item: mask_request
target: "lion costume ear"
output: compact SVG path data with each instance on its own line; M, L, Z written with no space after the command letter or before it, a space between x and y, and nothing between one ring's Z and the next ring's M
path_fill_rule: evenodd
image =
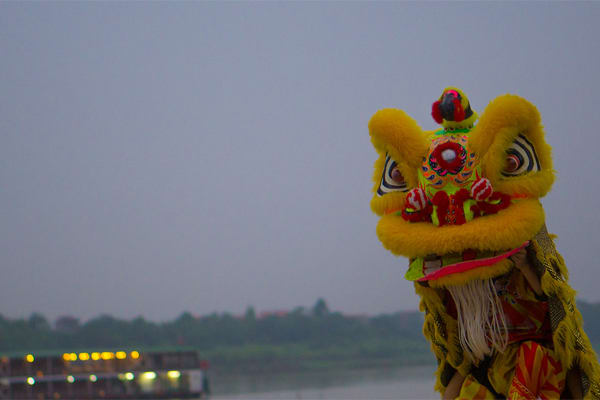
M383 109L374 114L369 123L369 130L372 142L379 155L378 159L375 164L373 191L374 195L371 204L373 211L379 215L400 210L404 207L406 192L418 185L418 176L417 172L428 149L429 144L423 131L414 120L401 110L395 109Z
M551 147L546 143L539 113L534 105L522 98L514 95L504 95L498 97L489 104L481 115L479 122L472 131L469 138L469 148L480 155L483 175L491 181L494 190L515 196L533 197L538 198L544 196L550 189L554 180L554 173L552 166Z

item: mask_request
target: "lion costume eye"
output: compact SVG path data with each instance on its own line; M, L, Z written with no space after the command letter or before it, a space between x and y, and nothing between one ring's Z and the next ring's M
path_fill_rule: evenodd
M515 140L507 150L506 153L506 165L501 174L506 177L517 176L532 172L536 172L541 170L540 163L534 147L524 135L519 134Z
M380 196L391 192L402 191L404 192L408 191L408 186L403 176L398 168L396 161L392 160L390 156L386 155L385 163L382 178L377 193Z

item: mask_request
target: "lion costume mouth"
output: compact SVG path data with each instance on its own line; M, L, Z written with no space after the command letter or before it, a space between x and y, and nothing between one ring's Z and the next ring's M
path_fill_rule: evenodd
M453 254L441 256L435 255L431 255L424 258L419 257L411 260L409 271L407 274L407 279L421 282L435 280L455 274L494 265L508 258L527 246L529 242L529 240L518 247L505 251L485 251L467 250L460 255ZM410 279L420 275L422 276L416 279Z
M434 287L466 283L474 279L485 279L502 275L512 268L513 263L507 258L523 247L543 227L544 215L539 199L515 199L509 207L495 214L479 218L462 225L448 225L439 227L427 222L412 223L395 214L386 214L381 218L377 227L377 233L384 247L396 254L408 257L411 262L404 278L410 281L427 282Z
M462 225L448 225L440 227L424 222L412 223L395 214L387 214L382 216L377 226L377 234L385 248L398 255L410 258L425 257L431 254L443 255L454 254L461 255L465 250L474 249L479 252L488 251L507 251L515 248L534 237L544 224L544 213L540 202L536 199L515 199L509 207L495 214L479 218Z

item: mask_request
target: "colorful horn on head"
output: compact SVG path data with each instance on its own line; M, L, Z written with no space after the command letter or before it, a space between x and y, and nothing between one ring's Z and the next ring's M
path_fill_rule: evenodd
M432 116L436 122L440 124L445 128L450 130L455 129L467 129L472 127L478 115L471 109L469 101L467 97L460 89L452 87L447 87L443 92L439 99L432 104Z

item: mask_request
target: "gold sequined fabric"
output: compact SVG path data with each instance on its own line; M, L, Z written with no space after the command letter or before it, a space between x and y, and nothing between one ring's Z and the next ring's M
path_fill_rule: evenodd
M555 351L562 364L572 368L578 368L581 372L581 389L585 399L600 399L600 368L597 357L583 328L583 323L581 315L576 307L575 298L575 292L568 284L568 271L562 257L556 250L554 243L545 226L544 226L531 242L528 252L528 257L536 269L540 278L543 292L548 298L549 314L553 335L553 343Z
M554 351L564 367L577 368L581 371L581 389L585 399L600 399L600 368L597 357L583 328L583 321L575 302L575 292L568 284L568 271L561 255L557 252L552 238L544 226L530 242L528 250L528 259L535 269L541 282L542 289L548 301ZM458 328L456 320L447 314L445 306L445 290L428 287L417 283L414 288L421 299L420 308L425 314L423 333L430 343L438 363L436 390L442 393L456 371L465 376L469 375L472 365L468 358L464 356L458 336ZM501 383L510 373L507 366L512 358L512 351L503 358L507 365L501 367L497 362L492 368L499 369L488 377L501 392L505 385Z

